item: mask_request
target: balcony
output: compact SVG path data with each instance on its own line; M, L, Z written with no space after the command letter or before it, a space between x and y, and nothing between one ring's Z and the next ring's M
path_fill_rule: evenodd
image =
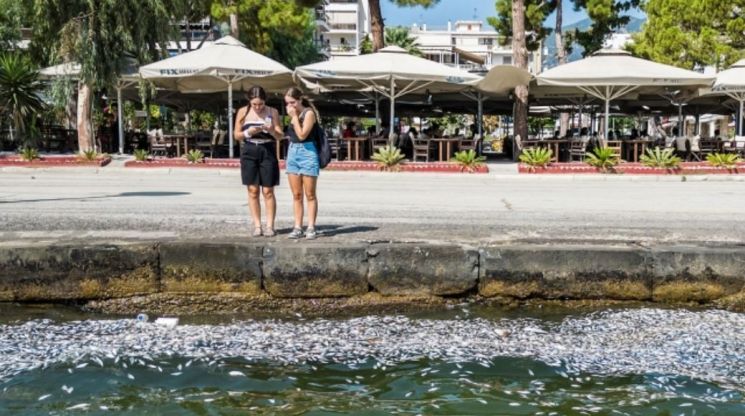
M329 31L330 27L328 23L329 19L328 15L326 13L323 9L316 9L314 14L316 27L322 32Z
M353 23L330 23L329 26L331 31L342 32L356 33L357 31L357 24Z

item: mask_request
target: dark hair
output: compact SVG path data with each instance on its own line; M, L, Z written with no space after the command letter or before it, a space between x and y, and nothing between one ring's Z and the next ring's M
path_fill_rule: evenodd
M304 107L311 108L314 113L315 113L317 122L320 124L320 115L317 109L308 98L304 95L302 91L296 87L291 87L286 91L285 96L288 96L296 100L299 100Z
M267 99L267 95L265 91L261 86L255 85L256 86L252 86L246 93L246 96L249 101L254 100L252 99L258 98L262 100L262 101L266 101Z

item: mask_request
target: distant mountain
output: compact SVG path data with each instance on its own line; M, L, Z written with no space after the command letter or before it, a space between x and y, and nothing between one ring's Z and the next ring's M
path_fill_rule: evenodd
M554 36L550 35L546 41L546 45L547 51L544 63L544 69L550 68L557 65L557 50ZM620 29L617 33L626 33L631 34L639 32L646 19L642 18L631 17L629 23ZM564 32L571 31L575 29L586 30L590 28L592 21L588 18L572 24L563 26ZM582 54L584 50L580 45L574 43L572 46L572 52L569 56L568 60L571 62L582 58Z

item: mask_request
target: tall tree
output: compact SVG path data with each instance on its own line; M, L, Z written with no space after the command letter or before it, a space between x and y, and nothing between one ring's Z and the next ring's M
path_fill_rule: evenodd
M571 38L584 48L583 56L588 56L602 48L605 41L611 33L627 24L630 20L630 16L622 14L640 5L641 0L572 0L574 4L574 10L577 11L584 9L593 23L589 29L584 31L576 29L571 33ZM708 0L700 0L705 2Z
M78 95L77 121L79 150L83 151L95 148L93 133L91 129L91 104L94 92L113 87L127 57L136 57L142 64L167 54L167 40L177 40L177 31L172 24L176 19L171 12L179 9L179 0L34 0L34 43L40 45L46 56L58 57L67 62L79 62L81 67Z
M224 0L215 0L212 6L212 16L216 19L221 20L229 18L231 13L236 12L240 35L238 38L251 49L291 66L313 62L318 56L318 51L312 40L312 33L314 29L314 18L311 8L319 4L318 0L297 0L293 1L279 0L235 0L234 6L227 6L228 2Z
M384 21L380 5L380 0L367 0L370 13L373 53L384 47L385 43L384 35L385 31ZM437 4L440 0L390 0L396 5L400 7L407 7L420 6L426 8L432 7Z
M519 68L528 69L528 51L526 37L526 29L525 25L526 17L526 13L524 0L512 0L512 46L513 64ZM528 136L528 86L517 86L515 89L515 100L513 108L514 118L514 127L515 135L518 135L525 140ZM517 152L513 152L513 159L517 158Z
M25 0L0 0L0 50L7 50L16 48L16 42L21 39L21 34L20 30L27 17L28 6Z
M556 1L532 0L496 0L495 5L497 16L487 18L488 23L496 29L502 36L500 41L505 45L511 41L513 60L513 65L527 70L529 52L537 50L541 47L543 40L550 34L551 30L543 26L545 20L556 6ZM517 86L515 90L515 101L513 106L514 126L515 134L524 139L528 136L528 86Z
M690 69L711 65L721 69L726 67L745 55L745 0L648 0L643 6L648 18L641 32L634 36L634 42L628 48L635 54L655 61Z
M563 37L563 4L562 0L554 0L555 4L554 8L556 13L556 17L554 33L558 64L561 65L567 63L567 49ZM569 113L563 111L560 115L560 127L559 136L564 137L567 131L569 122ZM580 121L580 128L581 126L581 119Z
M556 6L556 1L534 0L522 0L523 19L525 32L526 47L528 51L534 51L540 48L545 38L551 33L551 29L544 27L544 22L548 16ZM513 17L514 3L510 0L496 0L495 6L497 14L497 17L488 17L487 21L501 36L500 41L504 46L510 43L513 35Z
M405 27L385 28L385 46L389 46L394 45L406 50L410 54L416 56L420 56L424 55L418 47L417 39L410 35L409 29ZM373 46L369 37L366 37L361 44L360 51L363 54L368 54L373 52Z
M199 21L210 16L212 0L182 0L178 4L179 8L176 12L176 16L181 16L185 24L186 40L186 47L187 51L192 50L192 36L191 23Z

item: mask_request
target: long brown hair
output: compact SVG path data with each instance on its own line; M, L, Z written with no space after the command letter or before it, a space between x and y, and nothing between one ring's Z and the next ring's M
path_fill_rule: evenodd
M320 113L309 98L303 94L303 93L299 88L295 87L291 87L286 91L285 96L288 96L296 100L299 100L304 107L309 108L315 113L316 119L318 124L320 125Z
M261 86L255 85L250 88L246 93L246 97L249 102L255 98L258 98L266 102L267 98L267 95L265 91Z

